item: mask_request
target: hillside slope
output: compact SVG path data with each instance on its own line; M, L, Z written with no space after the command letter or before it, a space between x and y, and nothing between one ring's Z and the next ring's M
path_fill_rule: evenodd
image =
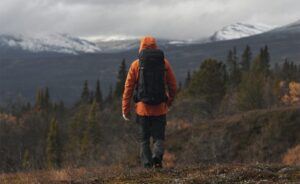
M23 183L46 183L57 184L72 183L81 184L86 183L90 184L105 183L226 183L277 183L300 182L300 167L283 165L283 158L287 158L290 149L296 147L300 144L300 110L299 106L274 109L251 111L213 120L205 120L199 121L196 119L190 122L185 126L177 126L188 116L196 116L192 113L186 113L180 118L170 114L170 120L167 127L166 146L166 153L164 159L164 164L165 168L161 170L147 170L141 169L138 156L138 137L134 137L137 133L135 124L128 125L127 130L121 131L115 131L114 138L120 137L122 141L116 141L107 142L103 139L105 146L101 157L108 153L108 157L103 157L107 160L111 159L116 161L109 164L98 165L88 168L66 168L59 170L37 171L21 173L0 174L0 183L6 184ZM110 141L112 133L106 127L102 127L105 132L104 137L109 137ZM289 162L289 164L300 163L300 159L295 162ZM179 112L179 108L172 111ZM191 110L191 107L183 107Z
M230 163L234 162L241 163L263 162L268 163L281 163L284 155L288 150L300 144L300 107L288 107L272 110L257 110L211 121L195 122L187 128L177 131L172 132L168 137L167 146L168 151L175 154L178 163L182 164L215 163Z

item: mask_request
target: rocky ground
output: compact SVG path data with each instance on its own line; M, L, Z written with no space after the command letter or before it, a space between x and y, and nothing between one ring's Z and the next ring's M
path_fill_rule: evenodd
M131 169L117 168L69 169L57 171L44 171L25 173L10 174L0 175L0 184L27 183L66 184L127 184L144 183L187 184L196 183L211 184L216 183L223 184L242 183L253 184L259 183L263 184L274 183L300 183L300 166L271 165L267 164L253 164L251 165L229 164L227 165L199 166L171 168L158 170Z

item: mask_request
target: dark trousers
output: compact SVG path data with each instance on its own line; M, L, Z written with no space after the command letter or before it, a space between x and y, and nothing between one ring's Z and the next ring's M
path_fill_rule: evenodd
M141 161L144 166L151 165L153 164L153 159L157 160L161 162L163 157L164 151L165 130L166 122L166 115L163 115L159 116L137 116L136 120L139 125L140 129L140 140L141 148L140 153ZM153 144L153 149L151 152L150 143L150 139L152 136Z

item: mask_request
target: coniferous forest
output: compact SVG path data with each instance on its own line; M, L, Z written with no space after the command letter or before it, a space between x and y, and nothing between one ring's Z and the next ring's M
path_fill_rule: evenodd
M119 70L116 79L116 84L112 84L107 95L103 95L101 87L101 78L93 85L83 78L81 96L72 107L66 107L63 101L52 101L51 96L51 89L46 87L37 89L35 103L16 103L0 107L0 172L8 172L75 167L120 165L126 167L139 166L138 126L134 122L134 112L132 111L132 123L127 123L121 119L121 100L129 63L123 59L120 63ZM300 65L288 60L277 63L272 62L272 53L266 45L257 53L252 52L248 45L239 56L236 48L230 48L225 61L219 61L213 58L209 58L203 61L199 61L200 65L197 69L187 72L185 81L178 81L178 92L175 102L168 115L167 139L171 141L178 139L177 131L195 124L208 124L217 119L260 109L269 110L295 106L300 103ZM183 154L186 158L195 156L195 152L183 152L174 145L182 144L177 141L166 154ZM254 157L252 161L280 161L273 158ZM299 137L290 137L290 147L299 144ZM207 163L218 163L223 161L216 159L211 160L206 159ZM176 164L189 164L189 160L181 159ZM271 117L275 122L282 117L275 115ZM223 151L223 155L230 154L235 151ZM202 157L194 163L204 163ZM297 118L294 114L290 113L290 119ZM277 156L283 154L284 146ZM200 151L209 154L209 149Z

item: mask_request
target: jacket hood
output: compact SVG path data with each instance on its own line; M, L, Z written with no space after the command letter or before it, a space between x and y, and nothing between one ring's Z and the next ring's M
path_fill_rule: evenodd
M156 41L154 37L148 36L144 37L141 39L139 51L140 53L143 49L148 48L156 49L157 47Z

